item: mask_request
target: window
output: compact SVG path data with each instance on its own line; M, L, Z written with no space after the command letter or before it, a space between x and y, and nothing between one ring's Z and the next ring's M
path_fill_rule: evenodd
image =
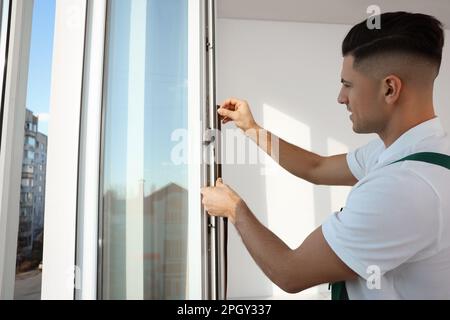
M22 179L22 187L33 187L33 180L31 179Z
M27 193L24 193L24 202L27 202L25 203L30 204L33 200L33 193L29 192L25 192Z
M26 153L26 158L30 160L34 160L35 153L33 151L27 150Z
M188 171L186 164L179 164L174 158L174 148L177 143L172 140L173 136L187 128L187 38L188 0L135 0L131 1L111 0L108 9L109 21L107 54L104 90L105 106L102 180L103 198L103 248L101 266L101 297L105 299L182 299L186 298L187 266ZM165 271L168 266L177 271L169 274Z
M29 150L25 153L27 154L27 159L34 160L34 152Z
M25 142L27 145L32 146L34 147L36 143L36 142L35 138L28 136L27 135Z
M22 168L22 175L26 174L28 175L32 175L34 172L34 167L30 165L23 165Z
M17 247L16 270L16 277L14 299L31 299L39 300L41 296L41 271L39 267L42 263L43 247L43 231L45 195L42 186L45 182L45 175L41 174L45 169L46 154L41 151L46 149L47 137L47 129L46 116L49 112L53 40L54 19L55 11L55 0L34 0L31 40L28 75L28 87L26 99L25 140L23 157L20 214L20 220Z

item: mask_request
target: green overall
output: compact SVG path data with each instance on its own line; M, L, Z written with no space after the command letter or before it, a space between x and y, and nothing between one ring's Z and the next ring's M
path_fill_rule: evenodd
M390 164L392 164L404 161L419 161L441 166L450 170L450 156L444 154L429 152L423 152L421 153L416 153L394 162ZM338 282L330 284L331 288L331 300L349 300L345 284L345 280L341 282Z

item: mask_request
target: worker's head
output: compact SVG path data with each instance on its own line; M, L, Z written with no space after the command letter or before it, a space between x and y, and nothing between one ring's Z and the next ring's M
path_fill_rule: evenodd
M433 17L427 15L402 12L383 13L378 17L381 24L379 29L371 28L367 21L363 21L352 28L343 41L342 52L344 58L342 72L342 88L339 94L338 102L346 105L352 113L351 117L354 131L360 133L377 133L383 130L390 120L394 113L403 112L408 108L432 98L434 81L439 73L444 42L444 35L441 23ZM410 110L406 112L416 112Z

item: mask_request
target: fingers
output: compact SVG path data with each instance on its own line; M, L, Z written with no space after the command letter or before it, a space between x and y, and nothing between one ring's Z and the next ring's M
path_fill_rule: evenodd
M235 110L236 105L241 102L241 100L234 98L230 98L226 100L225 100L220 107L223 108L229 109L231 110Z
M226 107L233 106L237 103L232 103L233 99L228 99L224 101L220 106L220 108L224 108Z
M219 115L220 115L223 122L223 124L225 124L231 121L236 121L237 113L236 115L237 106L238 104L244 102L240 100L235 98L229 98L222 103L222 105L218 106L219 108L217 111Z
M219 111L221 108L221 106L219 105L217 105L217 112L219 115L219 119L220 121L224 121L228 119L229 118L225 116L221 116Z
M235 111L233 111L226 109L222 108L217 111L222 117L230 118L228 119L234 120L236 119L236 115Z
M215 187L204 187L202 188L201 189L201 194L204 195L209 189L213 189ZM222 178L218 178L216 181L215 186L222 184L224 184Z
M220 111L216 111L219 113L219 118L222 122L223 121L229 120L229 118L225 116L221 116L219 112Z
M203 187L202 189L201 187L201 191L200 193L205 196L206 195L213 189L215 188L213 187Z
M221 116L219 113L219 120L222 121L222 124L226 124L228 122L232 121L231 119L225 116Z

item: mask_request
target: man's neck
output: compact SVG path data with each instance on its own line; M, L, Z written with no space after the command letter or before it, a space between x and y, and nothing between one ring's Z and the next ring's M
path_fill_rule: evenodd
M408 118L408 116L400 115L396 117L392 117L390 122L385 126L384 130L378 133L378 134L383 141L387 149L390 146L399 138L406 132L422 123L430 120L436 118L436 116L432 108L430 111L419 116L410 115Z

